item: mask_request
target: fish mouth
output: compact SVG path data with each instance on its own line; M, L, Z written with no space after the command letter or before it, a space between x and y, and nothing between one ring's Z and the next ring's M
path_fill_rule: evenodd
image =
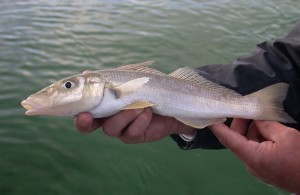
M24 99L21 103L22 107L26 109L27 111L24 113L27 115L38 115L38 111L42 108L42 106L36 103L34 103L30 101L27 98L25 101Z

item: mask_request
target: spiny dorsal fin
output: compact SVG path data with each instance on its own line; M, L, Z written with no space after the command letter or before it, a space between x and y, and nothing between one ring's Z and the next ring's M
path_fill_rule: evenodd
M116 98L121 98L123 96L128 95L135 92L142 86L148 82L149 80L149 78L147 77L141 77L143 78L139 78L132 80L131 80L127 82L122 84L115 87L111 87L112 91L113 89L116 95Z
M183 67L185 68L180 68L169 74L169 76L188 81L203 87L208 87L206 88L214 89L219 91L223 91L224 93L228 93L232 95L242 96L235 91L222 86L212 82L208 80L194 71L193 69L188 67Z
M148 67L154 63L156 62L152 60L148 60L150 61L147 61L139 63L131 64L123 65L115 69L124 70L129 70L139 67Z
M122 109L122 110L133 109L145 108L154 106L155 105L147 101L139 100L137 101L136 101L128 105L123 108Z
M155 74L161 75L165 75L165 74L159 71L152 68L147 67L149 66L155 62L156 61L146 61L144 62L133 64L124 65L117 68L116 69L116 70L127 71L132 71L143 72Z
M199 74L197 73L192 69L188 67L183 67L185 68L180 68L169 74L169 76L172 76L180 79L202 84L203 80Z

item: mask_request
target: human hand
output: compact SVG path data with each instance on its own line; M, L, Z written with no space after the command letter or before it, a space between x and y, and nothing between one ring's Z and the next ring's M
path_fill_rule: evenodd
M250 120L240 119L234 119L230 128L223 124L217 124L209 127L223 145L232 151L243 162L250 173L260 179L268 183L294 193L300 193L300 133L295 129L287 127L277 122L267 121L254 121L249 125Z
M172 134L181 134L194 135L195 130L191 127L185 125L174 118L168 117L163 116L152 113L151 107L146 109L126 110L120 112L108 118L93 119L91 114L87 113L82 113L76 116L74 120L75 127L81 132L90 132L102 127L105 134L119 139L126 143L130 144L147 142L154 141L161 139Z

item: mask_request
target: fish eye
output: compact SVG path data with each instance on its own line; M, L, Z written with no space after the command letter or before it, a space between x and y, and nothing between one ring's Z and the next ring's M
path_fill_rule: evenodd
M73 85L73 83L69 81L68 81L64 83L64 87L67 89L70 89Z

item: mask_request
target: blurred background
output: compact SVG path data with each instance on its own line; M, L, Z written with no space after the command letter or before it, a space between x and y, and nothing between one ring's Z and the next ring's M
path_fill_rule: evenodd
M79 0L75 1L63 0L1 0L0 5L0 187L0 194L16 195L21 194L90 194L106 194L113 195L128 194L159 195L174 194L178 195L195 194L288 194L264 183L249 175L240 161L227 150L203 150L181 151L170 138L153 143L134 145L128 145L106 136L101 130L85 135L78 133L74 127L72 118L56 117L29 117L24 115L24 110L19 103L31 94L57 80L87 70L110 68L125 64L152 60L156 61L154 68L167 73L184 66L197 67L208 64L225 64L233 62L235 58L248 55L258 42L283 37L300 18L300 3L295 0L202 0L198 1L188 0L122 0Z

